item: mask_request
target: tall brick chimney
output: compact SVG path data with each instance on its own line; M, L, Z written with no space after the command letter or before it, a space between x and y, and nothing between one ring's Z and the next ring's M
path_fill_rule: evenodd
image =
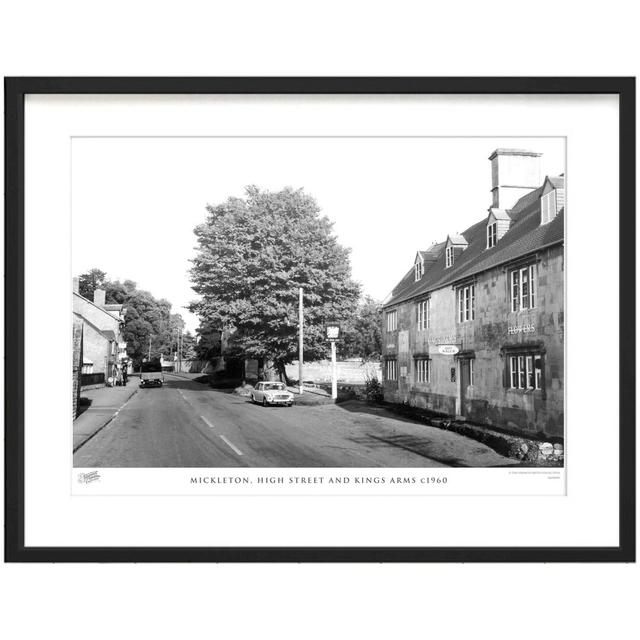
M79 277L73 277L73 292L75 293L79 293Z
M96 306L103 307L105 306L106 295L106 291L102 289L94 289L94 299L93 301Z
M512 149L498 148L490 156L492 171L492 190L493 200L492 207L503 210L511 209L518 200L523 196L537 188L541 185L540 174L540 158L543 154L520 149Z

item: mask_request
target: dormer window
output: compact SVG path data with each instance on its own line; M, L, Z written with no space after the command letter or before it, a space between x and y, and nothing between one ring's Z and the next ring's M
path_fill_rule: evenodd
M424 274L425 269L424 262L423 260L417 260L415 264L415 281L419 281L422 277Z
M454 246L450 246L446 248L445 259L445 264L446 268L453 266L454 260Z
M497 239L497 221L487 225L487 248L491 248L496 245Z
M555 189L545 194L541 197L541 224L543 225L549 223L557 215L557 204L556 191Z
M565 200L564 175L558 176L547 176L543 185L542 192L540 199L540 224L543 225L550 223L564 208Z

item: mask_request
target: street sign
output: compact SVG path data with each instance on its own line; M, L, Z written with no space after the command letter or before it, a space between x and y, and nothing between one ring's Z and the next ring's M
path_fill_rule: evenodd
M438 351L440 354L449 355L453 355L458 353L459 351L459 347L455 345L438 345Z
M328 340L334 341L339 338L340 329L340 325L337 323L326 323L326 336Z

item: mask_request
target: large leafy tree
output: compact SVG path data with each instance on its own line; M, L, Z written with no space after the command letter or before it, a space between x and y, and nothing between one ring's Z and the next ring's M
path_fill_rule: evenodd
M369 296L366 296L359 305L356 313L352 320L346 324L342 333L343 338L339 345L339 355L346 357L358 357L366 360L379 359L382 349L382 305Z
M324 336L324 325L327 320L350 320L359 299L359 285L352 280L348 250L339 244L328 218L320 215L320 210L314 199L302 190L285 189L278 192L268 192L252 186L247 188L244 198L230 198L224 203L207 207L208 215L205 223L196 228L198 251L191 270L193 288L202 298L190 307L200 316L203 326L228 331L227 354L235 354L250 358L272 361L277 371L286 379L285 364L298 357L298 293L301 286L304 291L304 356L307 361L326 357L328 344Z

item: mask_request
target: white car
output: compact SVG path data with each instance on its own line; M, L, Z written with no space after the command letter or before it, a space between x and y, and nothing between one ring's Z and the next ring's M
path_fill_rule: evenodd
M260 403L265 407L271 404L279 404L288 406L292 406L294 402L294 395L288 391L284 383L280 382L263 381L257 383L251 394L251 398L253 402Z

